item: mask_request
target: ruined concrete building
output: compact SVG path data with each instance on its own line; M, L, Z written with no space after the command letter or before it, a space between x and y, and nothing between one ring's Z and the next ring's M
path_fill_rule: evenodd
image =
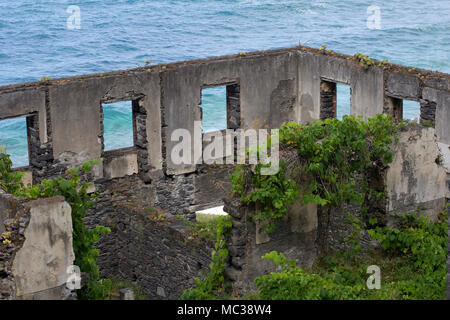
M430 124L403 135L385 181L389 197L385 208L386 212L422 209L431 217L443 209L449 195L450 143L450 75L384 63L365 68L354 57L303 47L289 48L197 60L39 82L27 83L0 87L0 120L26 116L30 165L18 169L27 172L28 181L34 183L63 174L66 170L91 159L105 158L94 172L95 190L101 192L96 207L85 220L91 226L98 224L110 227L112 232L101 240L99 263L102 276L121 277L139 284L150 299L174 299L193 283L194 278L208 270L212 244L205 240L193 238L183 224L172 216L180 214L191 220L197 210L222 205L230 190L229 174L234 165L176 164L169 157L176 142L170 139L175 129L184 128L194 133L194 121L202 121L201 94L203 88L226 86L227 102L227 129L248 128L279 128L283 122L307 123L313 120L336 116L336 84L341 83L349 85L351 90L351 112L366 119L380 113L388 113L397 119L401 118L404 99L420 102L420 122ZM70 207L60 198L27 202L1 193L0 198L1 219L7 224L19 216L20 224L13 229L22 240L17 248L1 249L0 293L4 299L66 297L64 290L66 267L72 264ZM314 260L314 233L317 226L317 210L314 206L292 208L283 228L271 239L258 233L255 226L249 223L237 204L230 200L225 205L234 221L229 247L231 258L227 273L237 288L249 286L250 279L264 271L264 265L255 261L266 251L276 249L306 265ZM133 147L105 152L102 104L129 100L132 106L134 137ZM209 134L192 134L193 140L205 148L209 143L201 141ZM443 154L443 165L436 165L435 158ZM39 251L29 247L40 242ZM162 221L156 217L163 212L166 218Z

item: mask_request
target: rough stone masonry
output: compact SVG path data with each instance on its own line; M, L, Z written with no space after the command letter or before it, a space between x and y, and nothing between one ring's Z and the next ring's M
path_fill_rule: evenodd
M172 162L170 154L177 141L171 141L171 134L177 129L184 128L193 134L195 121L202 121L201 102L202 87L227 86L227 128L222 129L279 128L283 122L292 121L303 123L336 115L335 88L336 83L347 83L351 89L350 112L366 119L380 113L389 113L397 119L402 117L403 100L413 100L420 103L420 122L434 128L432 133L423 133L426 140L436 139L443 154L446 173L439 176L438 188L430 193L428 188L433 182L403 183L401 179L387 186L397 196L390 199L388 210L401 206L412 208L426 207L437 210L449 195L449 188L441 188L442 178L448 182L450 163L450 75L391 64L374 65L367 69L360 67L358 60L351 56L301 46L293 48L263 51L167 64L39 82L25 83L0 87L0 120L26 116L30 164L18 169L26 172L32 183L38 183L44 179L57 176L87 160L103 158L105 160L94 170L95 190L100 192L97 208L91 211L86 221L92 225L100 222L114 231L98 244L102 254L100 265L102 272L123 277L144 284L152 297L171 297L179 292L169 286L170 273L159 280L155 276L164 265L156 264L146 271L144 280L139 260L132 272L118 266L132 257L121 258L107 250L122 245L114 240L125 235L124 230L132 230L126 245L139 240L138 232L124 227L133 224L131 220L126 223L117 219L127 219L126 212L137 219L139 215L131 208L119 212L113 208L140 200L140 208L151 208L169 216L179 214L194 220L196 210L223 204L223 198L231 191L228 175L233 169L233 165L179 165ZM104 151L103 103L132 101L134 137L132 147L120 150ZM189 256L189 251L184 251L188 262L179 257L172 262L174 270L183 270L185 264L191 268L189 277L196 273L193 261L200 258L201 270L206 262L204 254ZM163 240L146 230L141 234L153 240L143 239L147 251L163 250ZM403 157L397 163L406 175L414 169L413 158ZM195 143L208 147L203 137L192 135ZM408 197L404 190L412 190L417 197ZM144 228L160 228L150 223L143 223ZM240 259L234 258L233 265L241 265ZM421 175L425 180L428 176L424 170Z

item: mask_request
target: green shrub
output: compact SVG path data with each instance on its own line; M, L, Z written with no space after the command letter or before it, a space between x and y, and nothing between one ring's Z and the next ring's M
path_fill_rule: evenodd
M265 225L265 233L271 233L275 228L275 221L279 220L286 214L288 205L292 204L299 195L299 188L294 180L287 178L285 173L286 169L286 164L280 161L280 169L277 174L271 175L262 175L258 174L263 166L262 164L256 165L255 170L256 174L251 175L252 190L242 196L241 201L246 204L258 204L255 213L250 215L254 221L268 222ZM244 188L241 183L243 177L241 172L246 169L240 166L230 177L234 187L234 191L239 192Z
M283 254L272 252L262 257L272 261L281 268L281 272L273 272L255 279L255 283L259 291L259 299L301 300L306 299L372 299L380 300L389 299L445 299L446 293L446 265L448 245L447 224L448 215L446 210L440 214L439 222L433 222L422 216L417 217L416 214L405 214L397 215L400 219L398 228L379 227L368 231L372 236L380 241L384 250L379 253L373 252L361 257L357 265L349 260L347 255L342 253L331 256L321 257L315 268L316 273L310 272L296 266L295 261L287 261ZM366 286L366 281L369 276L366 272L369 265L378 265L381 269L381 290L369 290Z
M12 161L10 160L10 156L6 153L6 149L0 145L0 188L6 192L11 194L15 194L18 191L23 187L22 179L25 173L16 171L16 172L12 171Z
M411 266L415 272L415 276L411 279L400 282L397 285L403 298L408 299L444 299L446 292L446 263L448 256L448 212L445 210L440 214L438 222L433 222L428 218L421 215L418 218L416 213L405 213L396 215L399 219L399 228L378 227L372 230L368 230L369 234L375 239L379 240L384 250L392 254L402 255L411 262Z
M445 210L440 216L438 223L433 223L429 218L422 215L418 217L413 213L397 214L401 219L399 228L378 227L368 231L372 238L379 240L384 250L391 252L402 254L411 255L414 261L414 266L426 272L432 273L438 270L444 265L447 259L447 250L448 240L447 232L448 228L447 221L447 214Z
M328 278L315 274L311 274L296 265L295 261L288 261L283 254L273 251L264 256L263 259L267 259L273 261L276 266L281 268L281 272L275 272L255 278L255 283L259 291L259 297L264 300L324 300L347 299L357 299L359 294L365 288L361 285L346 285L338 283L332 276Z

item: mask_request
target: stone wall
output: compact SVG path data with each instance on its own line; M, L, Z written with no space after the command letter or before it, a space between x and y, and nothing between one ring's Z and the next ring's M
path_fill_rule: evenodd
M111 233L103 237L98 246L101 253L98 263L101 268L101 277L116 278L131 281L143 289L144 295L150 299L178 299L184 290L193 286L197 277L202 277L208 272L211 261L211 253L214 243L196 236L186 225L182 220L159 208L147 207L144 202L136 198L126 198L116 197L115 202L106 206L102 201L98 203L95 216L90 216L88 220L93 224L101 224L111 228Z
M265 225L261 223L255 223L249 214L257 211L256 207L243 205L240 200L240 196L231 193L224 199L225 203L224 211L232 217L232 227L228 244L230 259L229 266L226 270L227 277L233 282L234 291L244 294L255 289L253 278L275 270L273 263L261 259L262 256L271 251L277 251L282 253L290 260L295 260L300 267L311 267L320 252L317 244L319 223L317 206L312 203L305 205L299 200L289 207L285 216L282 220L276 223L276 231L269 235L264 230ZM286 176L293 177L297 184L302 186L310 179L305 175L299 175L295 169L300 165L297 149L287 148L280 151L280 158L287 163L287 169Z
M220 204L224 194L215 192L213 179L203 176L204 168L194 146L191 153L196 163L179 165L172 162L171 151L178 141L171 141L172 134L176 129L185 128L191 133L192 145L206 147L209 143L204 138L213 134L195 133L194 121L202 121L201 102L201 90L208 87L227 86L227 129L277 127L288 120L304 123L317 119L336 116L336 82L349 84L351 88L351 112L367 118L383 111L395 115L394 105L404 99L420 101L422 120L435 125L439 143L449 145L450 99L450 75L395 65L374 66L365 70L354 57L303 47L295 47L168 64L40 82L28 83L0 87L0 119L27 116L30 156L30 166L21 169L32 175L32 182L60 175L66 170L91 159L106 158L94 174L98 182L135 175L159 197L158 203L175 209L191 218L197 208ZM130 148L105 152L102 104L131 100L133 116L134 145Z
M227 86L227 129L278 128L285 121L304 123L336 115L335 83L349 84L351 91L351 112L366 119L379 113L388 113L400 119L404 99L420 102L422 123L433 126L442 150L448 151L450 138L450 75L391 64L380 65L376 63L368 69L362 68L354 57L301 46L287 49L263 51L118 71L0 87L0 120L26 116L30 158L30 165L20 169L27 172L33 183L62 174L66 170L91 159L105 159L94 171L95 187L101 194L97 212L92 211L87 220L91 222L106 216L112 218L115 212L106 213L116 198L138 197L148 207L153 207L170 214L181 214L193 220L195 210L220 205L231 187L227 177L232 167L201 164L202 152L209 144L207 138L214 133L203 134L196 132L195 121L202 121L201 102L201 88ZM134 142L131 148L105 152L102 104L131 100L133 116ZM171 141L174 131L182 128L188 130L192 138L192 158L196 161L190 164L175 164L171 158L171 152L178 141ZM416 184L415 193L428 195L422 199L411 200L431 203L442 200L442 193L429 193L424 184ZM116 266L115 261L104 259L100 267L113 270Z
M3 236L0 246L0 299L50 300L73 299L75 295L65 287L68 279L67 268L74 263L74 255L72 245L72 229L71 208L62 197L51 198L25 202L5 194L0 194L0 203L3 232L11 232L9 237ZM11 241L10 245L4 242L6 238Z

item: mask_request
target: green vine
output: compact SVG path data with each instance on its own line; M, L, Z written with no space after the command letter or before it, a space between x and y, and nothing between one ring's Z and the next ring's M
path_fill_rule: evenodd
M263 256L262 259L272 261L281 271L263 275L254 279L255 284L258 289L258 298L265 300L344 300L357 299L360 293L364 289L363 285L342 285L336 281L331 277L323 277L317 274L311 274L296 265L296 260L290 261L281 253L273 251Z
M416 213L412 213L394 214L399 220L398 227L394 228L384 227L378 227L368 231L372 238L378 240L381 244L384 250L394 253L405 254L413 257L415 267L419 268L429 275L438 272L445 277L445 270L442 271L442 266L446 264L447 256L448 237L447 233L448 229L447 221L448 217L447 210L445 210L440 214L438 223L433 223L430 219L422 215L418 217Z
M394 215L397 220L397 228L377 227L369 231L372 238L380 241L383 249L377 249L361 256L357 264L346 259L345 255L340 255L337 251L332 255L323 257L317 262L315 268L311 270L299 268L294 261L288 261L282 253L272 252L265 255L263 259L270 260L282 270L255 278L255 283L258 289L257 299L272 300L334 299L341 300L354 299L383 300L388 299L392 300L407 299L415 300L422 299L428 300L432 299L441 300L445 299L447 287L446 278L447 271L446 267L448 244L448 213L447 208L440 214L438 221L434 222L418 213L407 213ZM367 276L367 268L371 265L379 265L382 272L379 290L369 290L366 284Z
M276 175L260 175L260 170L265 166L262 164L257 164L254 170L256 174L251 174L251 184L254 188L244 195L244 177L243 172L247 169L242 166L237 168L230 176L233 186L233 190L239 194L243 195L241 199L244 204L256 204L255 213L250 215L254 222L265 222L265 233L271 233L275 228L275 222L283 217L287 211L287 206L291 204L298 198L299 194L297 185L295 181L286 177L286 162L280 161L280 169Z

